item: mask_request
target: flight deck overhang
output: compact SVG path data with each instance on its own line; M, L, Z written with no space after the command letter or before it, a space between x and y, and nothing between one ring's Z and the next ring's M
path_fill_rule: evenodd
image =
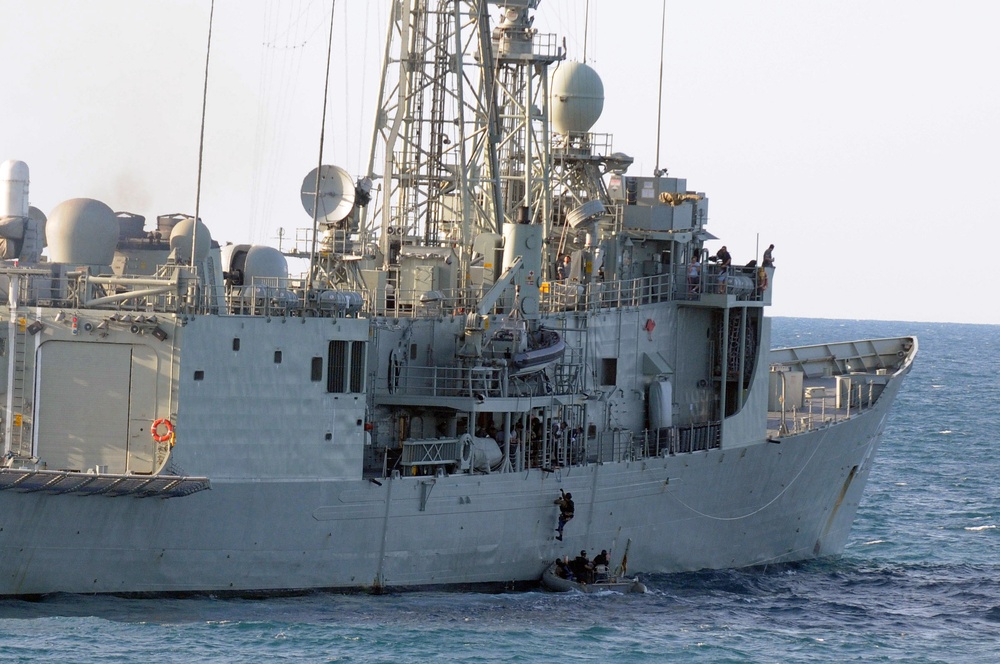
M191 477L168 475L140 475L92 473L69 471L3 468L0 472L0 491L9 490L24 493L42 492L52 494L72 494L88 496L100 495L110 497L128 496L169 498L186 496L210 488L210 480L206 477Z

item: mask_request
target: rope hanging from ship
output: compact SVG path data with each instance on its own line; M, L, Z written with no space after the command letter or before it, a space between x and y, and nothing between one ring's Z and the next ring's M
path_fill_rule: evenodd
M686 508L699 516L718 521L736 521L751 517L761 512L769 507L783 496L796 482L817 453L819 446L814 446L812 452L792 479L770 500L766 503L753 510L740 515L729 517L718 516L702 512L698 510L678 497L676 493L667 488L666 491L673 499Z

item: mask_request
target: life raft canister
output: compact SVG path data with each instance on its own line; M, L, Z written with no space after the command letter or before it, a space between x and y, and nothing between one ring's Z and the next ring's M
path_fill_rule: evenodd
M161 442L171 441L173 444L174 429L172 424L168 418L159 418L152 423L151 434L154 441ZM160 428L162 425L165 429L165 433L160 433Z

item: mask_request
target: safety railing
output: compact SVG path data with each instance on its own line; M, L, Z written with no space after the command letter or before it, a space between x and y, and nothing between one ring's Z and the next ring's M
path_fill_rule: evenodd
M387 381L387 389L390 394L418 394L422 397L467 397L479 399L507 397L507 380L506 369L502 367L436 367L407 365L398 367L391 367Z
M718 422L668 427L637 432L624 429L601 432L591 438L586 438L581 430L565 432L548 440L546 447L549 453L549 462L554 465L579 465L587 463L631 461L649 458L706 451L721 448L721 428Z
M769 412L768 429L769 436L793 435L810 431L839 423L860 415L874 406L892 378L886 373L874 373L853 372L845 375L838 375L822 380L823 385L811 385L804 388L800 406L796 404L798 400L788 399L794 403L783 409Z

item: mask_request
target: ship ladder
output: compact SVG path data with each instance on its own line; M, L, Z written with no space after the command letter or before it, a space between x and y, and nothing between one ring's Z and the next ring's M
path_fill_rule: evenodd
M11 337L12 344L8 410L8 422L6 428L9 433L9 453L14 458L30 458L30 436L24 432L30 427L30 418L25 416L26 402L25 396L33 386L29 384L29 379L27 363L28 334L26 327L30 324L25 316L16 311L11 311L13 326ZM29 449L24 449L26 441Z
M587 314L573 316L568 316L558 319L559 323L558 331L565 343L565 352L562 359L554 366L554 386L556 394L574 394L582 391L585 386L584 382L586 359L587 333Z

